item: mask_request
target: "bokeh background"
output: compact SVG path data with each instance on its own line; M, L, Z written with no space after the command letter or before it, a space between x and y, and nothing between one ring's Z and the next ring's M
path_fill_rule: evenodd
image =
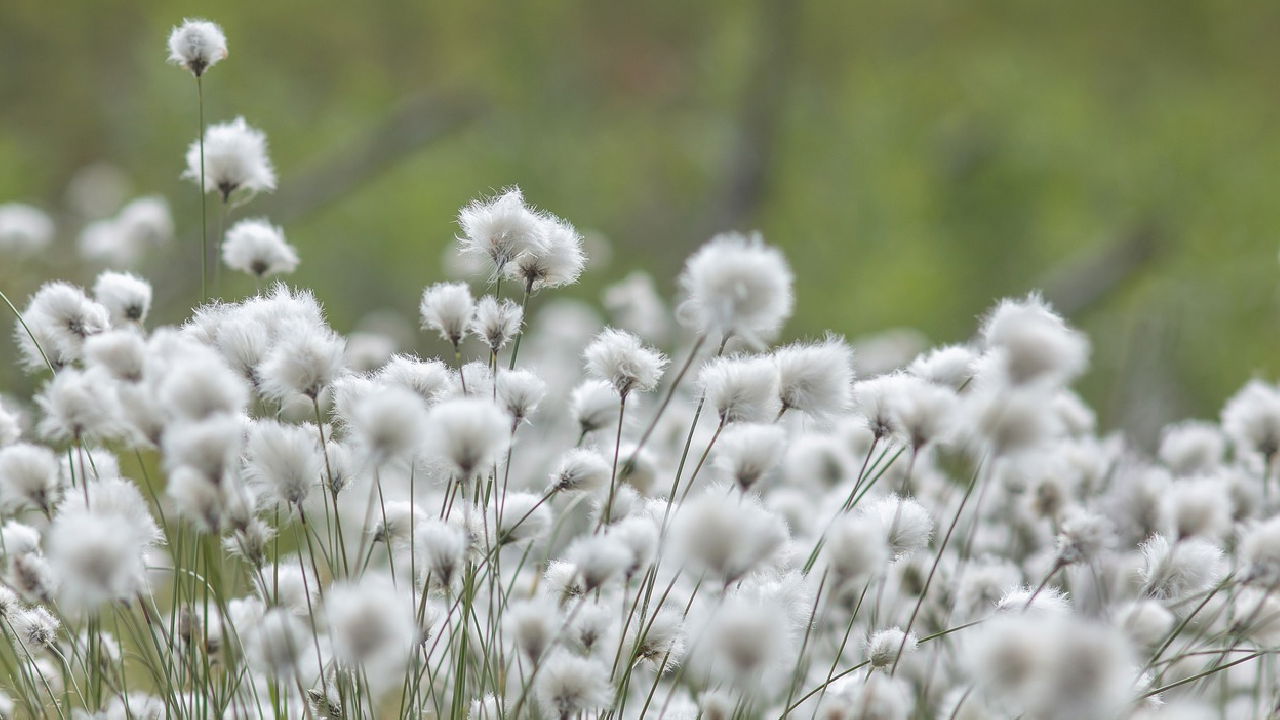
M198 293L199 206L193 185L179 180L184 147L196 136L196 91L191 76L164 62L166 32L185 16L205 16L225 26L231 55L206 77L207 115L214 122L241 114L268 133L281 189L237 212L281 222L304 259L291 281L314 288L341 331L388 307L412 317L421 287L440 278L457 208L475 195L518 182L531 201L608 240L613 261L598 260L572 295L597 304L604 288L641 266L669 293L683 258L715 230L756 229L785 250L798 276L798 307L786 337L813 336L828 328L854 338L890 328L913 328L933 343L965 340L995 298L1039 288L1095 340L1094 365L1081 387L1109 427L1124 427L1143 439L1170 416L1214 416L1223 399L1250 376L1275 373L1280 169L1280 4L1199 0L1034 0L867 2L860 0L703 0L699 2L496 2L257 0L6 0L0 4L0 201L30 202L58 215L58 250L29 262L0 261L0 288L19 302L52 274L88 283L96 271L74 257L78 227L67 189L97 176L127 180L128 196L159 193L169 198L177 223L177 242L141 267L158 285L157 321L178 322ZM4 348L0 388L14 391L25 383Z

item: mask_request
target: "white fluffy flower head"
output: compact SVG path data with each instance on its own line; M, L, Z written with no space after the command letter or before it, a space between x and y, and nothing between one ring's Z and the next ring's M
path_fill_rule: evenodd
M196 77L201 77L207 69L227 57L227 41L222 29L215 23L198 19L187 19L179 26L173 28L168 38L169 62L185 67Z

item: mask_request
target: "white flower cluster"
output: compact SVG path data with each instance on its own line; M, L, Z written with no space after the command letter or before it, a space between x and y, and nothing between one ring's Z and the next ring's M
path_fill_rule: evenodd
M1280 493L1274 470L1280 446L1280 387L1255 379L1225 404L1221 419L1170 425L1154 455L1097 430L1092 412L1069 387L1086 369L1090 343L1037 295L999 302L970 342L888 360L889 370L855 379L854 347L838 335L771 347L793 308L793 277L782 254L757 236L718 235L691 256L680 278L678 303L664 303L647 276L632 274L605 293L613 327L583 304L544 295L577 279L585 264L581 237L566 221L530 207L514 188L461 209L459 251L488 270L483 295L462 281L427 286L417 307L425 340L446 343L444 359L402 353L392 336L336 333L312 293L278 284L243 299L204 302L180 327L150 327L151 286L138 275L104 271L90 290L52 281L32 295L13 326L24 367L40 381L29 404L5 399L0 422L0 718L723 718L1134 720L1270 717L1280 699L1274 656L1280 648ZM236 125L237 138L207 139L205 167L223 194L275 185L260 135ZM298 264L279 227L247 219L229 229L225 262L260 279ZM198 77L226 54L221 30L203 21L175 31L171 53ZM0 251L20 253L50 241L51 229L20 205L0 211ZM218 161L222 141L240 161Z

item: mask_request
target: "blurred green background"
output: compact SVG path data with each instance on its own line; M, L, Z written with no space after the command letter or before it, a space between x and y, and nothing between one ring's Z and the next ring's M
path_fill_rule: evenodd
M1280 167L1280 4L1199 0L992 1L710 0L699 2L421 2L6 0L0 4L0 199L63 209L68 183L83 167L102 162L125 171L135 194L167 195L178 223L179 246L142 267L165 299L156 320L178 321L195 293L199 214L193 185L178 180L185 146L196 135L195 88L190 75L164 62L166 32L185 16L204 16L225 26L231 56L206 76L207 116L214 122L241 114L269 135L281 189L239 212L281 221L304 261L292 281L315 288L341 330L378 307L413 313L420 288L438 278L458 207L475 195L518 182L530 201L610 238L614 262L594 268L571 294L596 302L602 289L638 266L651 270L668 293L683 258L714 230L756 228L785 250L798 275L798 307L787 336L812 336L828 328L852 337L891 327L915 327L933 342L963 341L995 298L1040 287L1095 339L1095 364L1082 386L1108 426L1126 426L1141 437L1172 415L1215 415L1223 399L1251 375L1275 373ZM94 274L71 259L76 227L64 222L55 256L0 270L0 286L17 300L52 272L88 282ZM26 382L10 369L0 380L10 390Z

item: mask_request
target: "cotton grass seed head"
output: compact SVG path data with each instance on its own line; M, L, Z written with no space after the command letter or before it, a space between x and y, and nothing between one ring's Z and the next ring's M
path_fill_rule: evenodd
M271 275L291 273L298 267L299 259L296 250L286 242L283 230L261 218L240 220L228 230L222 248L222 258L227 267L250 275L261 280Z
M207 192L217 192L226 204L234 193L249 198L261 192L268 192L276 189L276 174L268 155L266 135L260 130L250 127L242 116L229 122L211 125L205 131L203 146L203 173ZM186 157L187 167L182 176L198 184L202 178L201 145L198 139L189 146Z
M656 387L668 362L662 353L644 346L638 336L628 332L609 328L601 332L584 351L587 371L594 377L609 383L618 395L625 398L631 391L648 392Z
M775 334L790 314L793 306L792 286L793 276L781 252L764 244L761 236L727 233L714 237L688 259L679 281L684 298L679 310L680 320L699 333L717 339L733 335L755 345Z
M169 62L184 67L199 79L206 70L227 57L227 41L222 29L216 24L205 20L195 19L187 19L179 26L173 28L168 39Z

